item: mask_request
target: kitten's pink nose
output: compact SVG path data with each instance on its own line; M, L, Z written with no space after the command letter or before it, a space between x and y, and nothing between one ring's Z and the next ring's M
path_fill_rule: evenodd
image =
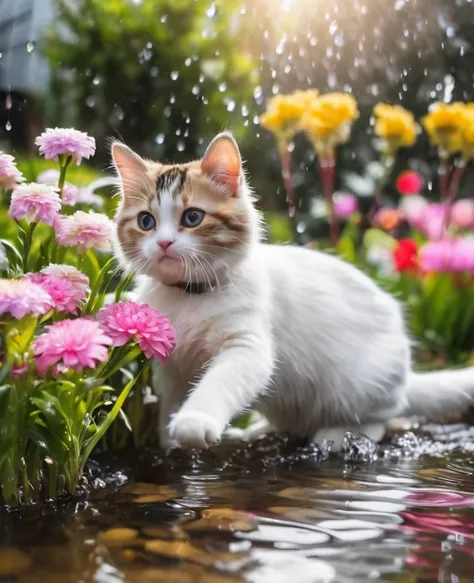
M172 245L173 241L169 240L160 240L159 242L158 240L158 245L165 251Z

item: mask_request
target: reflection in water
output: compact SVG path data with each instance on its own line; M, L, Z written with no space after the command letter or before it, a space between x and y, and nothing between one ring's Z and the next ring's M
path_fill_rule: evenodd
M456 442L444 431L442 441L408 434L378 448L364 440L348 438L344 457L331 456L327 448L290 443L283 438L267 438L250 447L227 442L215 451L198 454L175 452L164 458L153 451L134 452L112 461L105 455L91 464L90 480L95 489L87 500L69 500L57 507L32 507L4 515L1 522L0 581L17 581L21 583L152 583L156 582L251 583L364 583L368 581L425 583L473 581L474 565L474 461L465 451L466 433L456 426Z

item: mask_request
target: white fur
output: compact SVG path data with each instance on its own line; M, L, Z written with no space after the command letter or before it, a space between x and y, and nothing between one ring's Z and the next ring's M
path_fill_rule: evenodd
M161 283L153 276L144 276L137 287L138 299L151 305L169 317L176 329L177 349L161 371L160 388L162 392L160 430L163 445L174 443L182 447L206 448L217 442L231 419L246 409L256 408L268 421L248 430L247 437L253 438L270 429L320 441L327 438L340 448L346 430L358 431L376 439L382 438L386 421L400 414L431 412L443 407L468 405L474 390L474 369L423 376L410 373L410 346L399 303L356 268L331 255L292 246L269 246L258 241L258 218L244 180L237 193L251 215L253 236L238 252L222 254L226 261L213 264L218 277L216 289L205 295L194 295ZM187 242L180 251L190 255L199 253L197 242ZM194 266L194 275L197 279L200 272Z

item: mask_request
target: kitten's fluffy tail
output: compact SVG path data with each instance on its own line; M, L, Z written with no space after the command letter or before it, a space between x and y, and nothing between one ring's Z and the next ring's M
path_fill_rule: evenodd
M474 404L474 366L465 369L423 373L411 373L407 394L407 405L405 413L409 415L434 415L445 412L464 409Z

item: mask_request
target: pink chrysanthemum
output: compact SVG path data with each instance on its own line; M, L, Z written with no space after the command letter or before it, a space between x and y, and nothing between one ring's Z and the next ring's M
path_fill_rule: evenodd
M462 199L455 202L451 210L451 223L458 227L465 228L474 228L474 201L470 199Z
M336 215L341 218L348 218L358 210L358 203L357 198L353 194L347 193L343 193L335 196L334 205L334 210Z
M64 246L71 247L76 246L81 250L88 248L93 248L101 250L108 250L110 247L110 243L112 235L113 223L106 215L93 212L76 211L73 215L60 217L55 226L56 230L57 242Z
M50 264L41 270L41 273L50 276L63 278L69 280L77 289L81 293L86 296L90 291L88 277L78 269L72 266L63 264Z
M58 156L62 155L71 156L78 166L81 162L82 158L88 159L95 154L96 145L94 138L88 136L88 134L72 128L49 128L35 139L35 143L39 148L40 153L48 159L58 160Z
M50 311L53 307L54 303L52 298L42 287L35 283L26 279L14 280L0 279L0 314L9 313L15 318L20 319L26 314L31 313L35 315L43 315Z
M13 188L25 180L22 174L16 166L15 160L13 156L0 152L0 187L9 190Z
M64 186L62 193L62 203L68 206L72 206L76 205L79 191L78 187L67 182Z
M52 324L45 333L38 337L33 346L38 370L43 373L49 368L59 363L68 368L79 371L85 368L95 368L98 362L105 362L108 358L108 346L112 345L112 339L103 332L98 322L85 318L78 318L74 320L65 320Z
M474 240L458 238L453 240L445 240L428 242L422 248L420 252L420 264L423 270L427 272L431 271L442 272L457 272L466 271L474 273Z
M149 358L154 357L163 362L168 358L175 346L175 334L171 324L167 318L147 304L140 304L130 301L126 301L107 306L99 312L98 317L107 333L112 339L115 346L121 346L134 339L142 351Z
M72 313L77 313L77 309L84 303L87 297L87 293L82 288L82 286L76 286L73 281L65 277L50 275L43 273L31 273L26 275L27 279L39 285L52 297L54 304L54 309L61 312Z
M57 188L50 185L43 185L35 183L18 185L12 193L9 216L15 219L20 219L25 218L30 222L36 222L41 221L51 226L55 221L58 216L61 209L61 200L58 193Z

